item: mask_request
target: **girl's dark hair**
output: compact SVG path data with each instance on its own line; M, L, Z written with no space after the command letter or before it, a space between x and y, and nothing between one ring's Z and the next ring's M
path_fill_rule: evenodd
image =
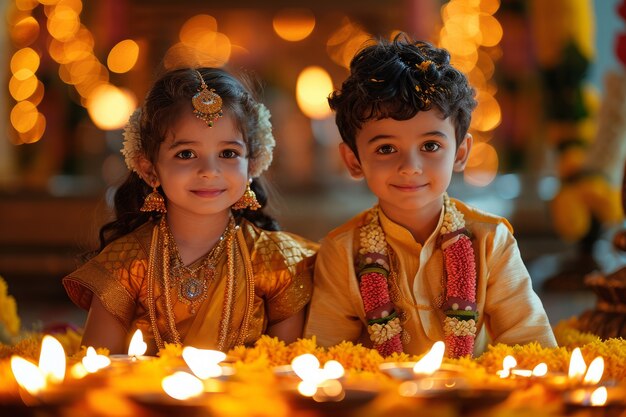
M463 140L469 128L472 112L476 105L474 89L470 86L466 77L461 72L450 65L450 56L448 52L423 41L413 41L404 34L398 34L392 42L382 39L378 40L359 51L352 60L350 66L350 75L343 83L341 89L333 92L328 99L331 109L336 112L336 123L343 140L357 156L356 135L366 121L388 118L406 120L412 118L420 111L426 111L434 108L439 110L444 118L450 117L454 126L457 145Z
M260 145L258 134L259 128L257 91L258 85L248 78L238 79L224 70L215 68L205 68L191 69L187 68L168 71L157 80L147 95L143 106L139 129L142 152L151 163L156 162L160 145L165 139L168 132L183 112L193 112L191 99L200 88L201 81L196 70L200 73L205 83L221 97L223 110L233 116L246 144L249 158L253 159L258 156ZM128 234L155 216L140 211L144 199L152 190L135 172L131 172L116 192L114 198L115 219L102 227L99 234L100 250L114 240ZM278 223L262 211L267 202L267 194L261 180L255 178L251 185L262 208L256 211L244 210L235 212L235 217L244 217L259 227L268 230L279 230ZM159 187L159 192L166 198L162 191Z

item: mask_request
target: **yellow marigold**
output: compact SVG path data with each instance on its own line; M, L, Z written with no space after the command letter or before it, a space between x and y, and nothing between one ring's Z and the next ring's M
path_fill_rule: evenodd
M505 356L510 355L516 359L519 368L524 369L532 369L541 362L546 363L550 372L567 372L569 365L570 352L564 347L552 348L547 348L541 347L536 341L525 345L516 345L512 346L508 345L500 344L493 346L489 346L487 351L475 360L486 369L487 373L494 374L502 368L502 363Z
M15 299L8 294L8 286L2 277L0 275L0 325L2 325L11 336L17 336L20 329L20 319L17 313L17 305Z
M560 321L553 329L558 345L563 346L571 350L577 347L580 347L586 344L600 340L599 336L586 332L581 332L579 329L579 321L577 317L572 317L569 319Z
M70 357L75 355L81 351L81 347L82 333L74 330L68 327L64 333L57 333L53 335L61 344L65 352L66 356Z
M15 344L10 346L4 345L0 345L0 359L6 358L12 355L18 355L26 359L29 359L36 362L39 358L41 347L41 343L43 335L39 333L27 333L25 337Z
M604 341L598 340L592 342L582 347L581 351L588 365L596 356L602 356L604 360L604 370L603 379L613 379L618 381L622 381L626 380L626 340L621 338L611 338Z
M317 346L315 335L311 338L307 339L299 339L295 342L292 343L288 346L290 362L294 358L300 355L308 353L312 354L319 358L323 358L325 354L324 348Z
M344 341L335 346L328 348L326 360L334 359L341 363L346 370L357 371L364 371L379 372L379 366L383 361L383 357L379 354L377 350L367 348L359 344L355 345L351 342Z

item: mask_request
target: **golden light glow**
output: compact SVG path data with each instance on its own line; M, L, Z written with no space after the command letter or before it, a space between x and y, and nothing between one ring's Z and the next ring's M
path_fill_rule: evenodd
M129 116L136 107L136 100L132 94L127 90L120 89L110 84L101 84L93 89L87 100L87 109L90 116L95 125L101 129L107 130L120 129L126 124ZM131 341L128 354L132 356L139 356L144 353L147 347L142 338L140 330L137 330ZM134 353L130 353L132 348Z
M304 354L296 357L292 360L291 365L294 372L303 380L308 379L312 372L314 372L320 367L320 363L318 359L314 355L310 354Z
M16 104L11 111L10 117L11 123L15 130L19 132L26 132L33 128L37 120L38 112L36 108L31 102L27 101L21 101Z
M587 367L581 352L580 348L575 348L572 352L570 359L569 367L568 372L568 378L572 380L581 380L585 374Z
M330 110L327 99L333 88L330 76L323 68L316 66L312 66L304 69L298 77L296 87L296 97L299 108L307 117L314 119L322 119L326 117L330 114Z
M20 20L10 29L9 34L11 38L15 45L19 47L24 47L30 45L38 38L40 29L39 24L31 15Z
M38 0L15 0L15 5L18 10L25 11L29 11L33 9L39 4Z
M58 40L64 41L73 38L80 28L80 20L77 12L73 8L63 5L57 5L48 16L47 25L47 29L51 36Z
M471 128L477 130L485 132L493 130L500 125L502 118L500 105L494 97L485 91L484 90L477 93L476 97L478 104L473 114L471 124Z
M199 396L203 391L203 384L201 380L186 372L178 371L171 375L163 378L161 385L163 389L169 396L178 400L184 400Z
M43 114L37 113L35 122L34 126L30 129L24 132L18 132L19 140L19 144L27 144L34 143L38 141L42 138L45 131L46 125L46 120Z
M491 183L495 178L497 174L499 162L498 156L494 147L489 144L484 142L475 143L470 153L464 173L464 179L467 183L475 186L484 187Z
M327 41L327 51L332 60L345 68L349 68L349 63L356 52L366 45L371 38L371 35L365 31L359 26L351 22L348 18L344 18L339 29L334 32Z
M36 394L46 387L46 383L45 378L38 367L29 361L18 356L11 356L11 370L18 384L28 392L33 395Z
M133 335L130 342L128 351L128 355L132 357L133 356L137 357L142 355L146 352L147 348L147 344L144 342L143 337L141 330L137 329ZM128 112L127 117L129 113Z
M10 78L9 83L9 90L12 97L17 101L26 100L34 94L38 86L39 81L32 71L24 69L19 71Z
M592 406L602 406L606 404L608 397L608 392L606 387L603 386L598 388L593 391L590 397L590 402Z
M40 58L38 54L31 48L22 48L14 53L11 59L10 64L11 71L14 75L20 71L27 70L34 73L38 70L40 63Z
M135 41L128 39L120 42L113 47L109 53L107 60L107 65L110 71L117 73L124 73L130 71L136 64L139 54L139 46Z
M314 29L316 22L314 14L309 9L282 9L273 17L273 27L278 36L285 40L294 42L302 40L308 37Z
M192 372L200 379L206 379L222 375L222 368L218 363L226 359L226 354L220 351L203 349L199 349L189 346L188 346L183 349L182 356Z
M60 383L64 380L66 369L66 356L62 345L57 339L49 335L44 335L42 342L39 363L39 367L46 381L54 383Z
M482 35L482 39L479 43L484 46L489 47L495 46L499 44L502 38L503 34L503 28L495 17L485 14L480 14L480 26Z
M82 360L82 364L87 372L94 373L101 369L105 368L111 364L110 358L104 355L99 355L93 347L89 346L87 349L86 354Z
M338 379L344 376L345 372L344 367L338 361L334 360L330 360L325 363L323 367L324 373L327 379Z
M414 365L413 370L414 374L419 375L425 376L434 374L441 366L445 350L445 345L443 341L436 341L433 345L429 351Z
M594 385L598 384L601 380L603 375L604 367L604 359L601 357L596 357L590 364L583 379L583 383L589 385Z
M502 378L507 378L511 375L511 370L517 366L517 362L515 358L511 355L507 355L503 360L502 366L502 370L497 371L496 374L500 376Z
M212 16L204 14L200 14L192 17L184 23L179 32L179 37L181 42L190 45L195 44L199 38L203 37L208 33L213 33L217 32L217 20Z

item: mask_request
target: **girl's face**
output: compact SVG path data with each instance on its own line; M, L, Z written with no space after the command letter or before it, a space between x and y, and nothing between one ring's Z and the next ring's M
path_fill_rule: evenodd
M406 120L396 120L388 118L366 122L357 134L356 141L359 158L343 143L342 155L352 175L357 178L364 177L371 191L378 197L380 206L388 217L394 220L418 216L422 218L430 218L439 214L443 201L442 196L450 183L453 171L461 171L464 167L471 145L471 136L467 136L457 148L454 127L449 118L443 119L437 110L418 112L413 118Z
M209 128L205 122L199 119L190 111L183 111L182 116L170 129L160 147L155 167L162 188L167 197L167 205L168 215L179 213L205 215L225 213L244 193L247 184L248 162L246 145L233 117L227 112Z

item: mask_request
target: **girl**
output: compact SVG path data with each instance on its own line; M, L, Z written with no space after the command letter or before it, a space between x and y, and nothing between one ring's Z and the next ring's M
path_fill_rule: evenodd
M154 354L168 342L226 351L236 345L253 343L263 332L290 342L301 336L304 308L311 296L311 268L316 248L314 244L294 235L279 231L275 221L263 213L267 197L258 178L270 165L274 143L267 108L256 100L249 88L223 70L211 68L173 70L160 77L148 94L143 107L133 114L125 130L124 154L130 174L115 196L116 219L100 229L100 253L62 281L68 294L79 307L89 310L82 342L86 346L107 347L112 354L125 351L129 336L140 328L148 345L148 353Z

